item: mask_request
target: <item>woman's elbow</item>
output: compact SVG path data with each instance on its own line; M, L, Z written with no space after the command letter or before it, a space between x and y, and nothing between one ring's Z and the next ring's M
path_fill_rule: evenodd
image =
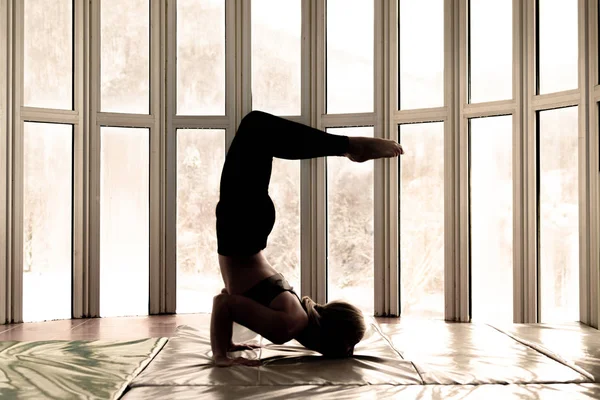
M221 309L222 308L227 307L229 296L229 294L227 294L221 293L213 297L213 311L217 309Z

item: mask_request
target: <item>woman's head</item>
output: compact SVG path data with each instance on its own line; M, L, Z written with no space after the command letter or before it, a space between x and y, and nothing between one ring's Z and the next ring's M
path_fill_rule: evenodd
M366 327L362 313L358 308L344 301L333 301L323 305L318 304L308 297L304 296L302 300L303 305L307 312L310 327L315 333L317 343L316 350L326 356L335 357L342 357L352 355L354 347L363 337L366 330Z

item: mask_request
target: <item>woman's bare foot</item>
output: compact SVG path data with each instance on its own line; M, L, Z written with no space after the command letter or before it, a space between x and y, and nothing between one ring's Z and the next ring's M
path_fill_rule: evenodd
M363 137L349 137L349 145L348 152L344 155L350 159L350 160L361 163L372 159L396 157L404 153L402 146L398 143L392 140L387 139Z

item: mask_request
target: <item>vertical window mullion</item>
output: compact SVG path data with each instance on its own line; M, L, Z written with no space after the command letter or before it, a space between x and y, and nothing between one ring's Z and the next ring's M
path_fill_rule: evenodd
M455 65L458 69L458 90L457 112L458 136L455 143L457 151L454 159L456 171L454 185L457 191L458 202L455 206L458 210L459 220L455 222L458 229L458 245L456 246L458 259L455 284L457 289L456 298L456 312L455 319L462 322L470 321L471 312L470 307L471 298L470 287L470 276L469 239L470 235L469 220L469 197L468 166L469 143L468 120L464 113L464 105L468 103L468 71L467 64L463 61L467 60L467 34L468 0L459 0L458 15L455 20L457 24L455 33L458 37L458 48L454 47L454 53L458 55L458 61Z
M524 3L524 13L523 24L524 38L523 65L526 69L525 80L523 84L523 106L524 118L522 135L523 147L522 153L523 157L522 162L524 167L523 176L523 211L524 229L523 240L524 260L523 283L523 317L521 323L533 323L538 322L539 315L538 282L538 236L537 231L538 227L537 208L537 177L536 112L532 104L537 91L539 76L539 70L537 66L537 52L538 44L537 37L536 4L537 0L532 0Z
M310 273L310 281L306 291L317 303L324 304L327 300L327 207L326 162L324 158L310 160L312 170L310 186L311 194L311 244L314 254L311 258ZM316 47L312 50L315 52L313 69L316 73L316 89L313 85L315 95L312 99L314 109L313 122L317 128L324 129L322 118L326 109L326 89L325 85L326 79L326 1L314 0L316 32Z
M401 316L400 269L400 205L399 196L400 192L399 167L401 160L394 159L389 162L387 174L383 178L387 180L389 187L383 200L387 205L389 214L387 218L388 222L385 234L386 255L388 258L382 268L389 283L389 294L389 307L382 310L392 316ZM383 115L382 122L387 130L388 138L400 142L400 136L393 116L398 108L398 95L399 91L398 80L398 34L399 24L398 1L384 2L387 6L383 11L383 18L387 18L387 23L383 38L384 48L383 67L386 80L382 107L380 111ZM379 311L380 304L375 302L375 312Z
M587 44L589 40L587 25L591 23L588 17L587 0L578 0L578 45L579 49L578 84L580 95L578 121L579 138L585 137L584 144L578 147L578 167L579 217L579 320L590 325L591 319L591 283L590 279L591 265L591 245L590 238L593 228L592 215L589 205L590 196L589 173L588 167L591 161L588 157L589 152L588 148L593 130L589 130L589 114L591 113L589 99L590 87L589 83L593 78L588 67L589 51Z
M454 19L455 29L453 33L455 38L453 50L454 56L458 58L453 66L456 79L454 88L458 95L453 104L455 108L454 114L456 119L455 124L457 133L452 144L455 150L454 156L450 159L454 166L454 174L450 183L452 184L456 193L454 209L458 216L458 220L454 219L454 240L456 252L454 279L454 320L464 322L469 321L471 312L470 308L471 298L470 288L469 229L469 129L468 120L464 113L465 105L468 101L468 84L469 80L467 64L467 48L468 34L467 29L468 7L468 0L457 0L459 4L456 8L458 12Z
M165 243L163 239L165 235L165 186L165 142L162 127L164 127L162 111L163 103L161 96L164 92L161 86L165 79L161 79L163 74L161 49L162 45L163 15L165 11L163 2L150 1L150 50L149 81L150 95L149 113L154 117L154 122L149 130L150 140L149 149L150 153L149 190L150 211L149 220L149 254L149 314L155 314L167 312L167 294L175 293L167 291L167 285L172 281L172 268L168 269L165 260Z
M444 297L445 311L444 316L446 320L453 320L457 319L456 275L457 253L449 250L456 248L457 238L455 200L455 184L456 178L454 157L455 151L455 132L458 132L458 121L459 115L455 89L459 84L456 80L457 61L454 52L457 46L455 33L456 29L455 0L444 0L444 50L445 55L444 62L445 71L444 76L444 104L447 111L447 117L444 123L444 242Z
M160 64L166 66L161 72L161 108L160 106L162 140L164 144L163 151L166 168L163 185L165 206L164 211L164 224L165 234L164 238L165 254L164 258L165 282L165 313L175 313L177 309L177 183L177 143L176 128L174 124L174 118L176 114L177 84L176 56L177 52L177 1L171 1L161 8L161 57Z
M89 7L89 3L75 1L73 5L74 9L74 83L74 109L78 115L78 122L73 129L73 191L72 246L72 316L77 319L84 316L83 304L85 292L83 278L87 264L85 257L87 247L84 241L86 237L85 210L84 202L87 197L84 193L86 185L86 158L84 154L86 142L85 137L88 133L86 126L86 120L89 113L84 110L88 104L85 80L87 64L84 58L87 41L86 35Z
M524 49L526 49L526 31L524 23L526 15L521 0L513 0L513 97L515 101L515 113L513 119L513 134L512 138L513 148L512 156L513 180L513 323L524 322L524 298L525 288L524 284L525 262L525 244L524 217L525 213L523 200L525 192L524 185L524 165L523 152L524 144L523 140L526 129L527 112L526 105L527 88L525 84L528 76L523 72L527 70L527 58Z
M7 307L10 303L8 296L8 289L9 283L6 278L7 276L8 260L7 247L9 230L7 228L7 212L8 206L7 202L8 186L7 174L8 164L8 150L7 145L9 132L8 119L8 98L7 87L9 83L9 72L7 69L9 54L8 38L12 36L9 31L10 26L8 12L8 1L4 0L0 0L0 31L0 144L0 160L2 160L2 164L0 164L0 294L0 324L7 322Z
M314 50L314 39L313 28L315 25L312 15L312 0L302 0L302 11L301 22L302 26L301 63L301 115L302 123L310 126L313 120L312 109L312 97L313 89L312 84L313 80L312 57ZM310 280L311 257L312 253L310 244L311 238L311 230L307 228L311 227L310 189L312 164L311 160L300 160L300 285L301 295L308 295L308 290L306 289L311 287Z
M588 89L588 121L589 147L588 151L589 163L588 168L590 192L589 196L590 224L589 250L590 257L589 288L590 310L589 325L599 328L600 312L600 252L598 241L600 234L600 214L594 204L598 204L599 198L599 187L600 169L599 128L598 124L600 108L595 93L595 89L599 82L599 68L598 64L599 56L598 30L599 20L599 1L589 1L588 18L589 23L588 38L588 66L589 70Z
M390 183L388 178L390 162L387 158L374 163L374 182L373 186L374 194L374 239L373 243L374 249L374 294L373 305L374 315L391 315L390 294L393 285L397 295L397 287L390 282L390 276L385 267L388 263L389 251L389 240L390 236L386 230L385 221L393 221L390 214L391 210L386 207L387 202L385 196L389 188ZM375 116L374 137L389 138L389 125L385 119L384 109L389 97L389 90L387 68L383 65L387 53L384 45L386 33L385 6L384 2L375 1L374 8L374 69L373 80L374 110ZM398 310L395 310L397 316Z
M23 65L24 5L22 1L13 2L13 19L14 23L13 42L14 55L12 67L14 72L13 77L13 95L11 100L13 105L12 148L12 173L11 208L11 256L10 275L11 296L10 301L11 305L10 322L23 322L23 122L21 118L21 110L23 103Z
M241 90L238 83L237 61L240 57L238 46L231 44L237 42L238 33L237 16L238 2L235 0L225 0L225 40L226 44L225 65L226 70L225 75L225 83L226 87L225 92L225 113L229 122L229 126L225 133L226 137L226 149L228 149L233 139L237 125L237 95ZM174 95L173 99L177 98Z

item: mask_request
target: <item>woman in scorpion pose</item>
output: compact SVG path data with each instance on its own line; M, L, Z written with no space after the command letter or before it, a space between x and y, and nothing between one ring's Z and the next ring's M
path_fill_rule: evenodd
M342 301L334 301L321 305L306 297L300 299L282 275L271 266L262 252L275 222L275 209L268 192L273 157L293 160L330 156L344 156L355 162L387 157L395 157L404 153L401 145L391 140L363 137L350 137L330 134L314 128L258 111L253 111L243 118L226 157L220 183L220 200L216 209L219 263L225 287L221 293L214 297L211 321L211 345L215 364L219 366L241 365L258 365L260 361L241 358L229 358L228 352L257 347L243 344L237 345L232 343L232 325L233 321L248 328L278 345L294 339L307 348L329 357L344 357L352 355L354 347L362 338L366 329L362 314L357 307Z

